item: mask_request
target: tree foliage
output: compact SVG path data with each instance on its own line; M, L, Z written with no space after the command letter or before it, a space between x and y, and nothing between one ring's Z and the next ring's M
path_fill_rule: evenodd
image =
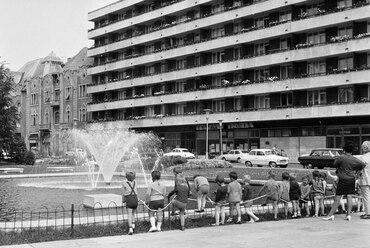
M10 93L13 89L13 78L9 70L10 69L5 68L4 64L0 62L0 151L4 150L4 151L8 152L15 137L16 126L18 118L17 108L12 104L12 98ZM2 155L2 152L0 152L0 159Z

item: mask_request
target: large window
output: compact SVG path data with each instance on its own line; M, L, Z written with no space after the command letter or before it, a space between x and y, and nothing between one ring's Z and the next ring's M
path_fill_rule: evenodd
M216 52L212 54L212 63L216 63L223 62L224 60L225 55L224 51L220 51L222 52Z
M307 40L308 44L312 45L317 44L325 43L326 41L326 39L325 32L315 32L317 33L312 33L307 35Z
M338 69L341 70L346 70L353 69L353 58L351 57L347 57L349 58L342 58L338 60Z
M347 8L352 6L352 0L338 0L338 8Z
M85 84L83 85L79 85L79 98L83 98L87 96L86 86Z
M212 101L212 111L215 112L224 112L225 110L225 100L214 100L216 101Z
M59 124L60 122L60 116L59 112L55 112L54 115L54 124Z
M338 101L341 103L346 103L355 101L354 100L354 88L352 87L342 87L344 88L339 88L339 97Z
M32 93L31 96L31 105L38 105L38 93Z
M65 90L65 99L67 100L71 99L71 92L72 88L70 87L66 87Z
M87 118L86 109L86 105L84 104L83 103L79 111L79 121L82 122L86 122Z
M313 62L309 62L308 65L308 73L309 75L318 74L326 73L326 65L325 61L315 61Z
M49 116L49 111L47 108L45 111L45 118L44 116L45 120L45 123L43 124L49 124L50 121Z
M44 98L45 96L44 101L45 103L50 102L50 91L45 91L44 93L45 95Z
M342 27L344 28L339 28L338 33L339 36L344 37L342 36L347 36L348 38L352 38L353 36L353 31L352 27Z
M327 102L326 95L326 91L324 90L311 90L313 91L308 91L307 98L307 104L310 105L315 105L326 104Z
M255 108L270 108L270 99L269 95L261 95L259 96L255 96L254 100L254 104Z
M32 111L34 112L31 114L31 124L34 126L38 124L38 115L36 111Z
M281 96L281 106L292 106L293 104L293 94L291 93L282 93Z
M71 112L69 104L66 109L66 119L65 117L66 123L71 123L72 121L72 119Z

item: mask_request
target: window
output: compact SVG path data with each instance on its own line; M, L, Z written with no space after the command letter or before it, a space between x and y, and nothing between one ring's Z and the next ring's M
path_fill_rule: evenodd
M176 113L177 115L181 115L184 114L184 109L186 106L186 104L176 104Z
M66 87L65 90L65 99L68 100L71 98L71 87Z
M224 4L214 4L216 5L212 5L212 13L216 13L219 12L224 11Z
M255 108L270 108L270 99L269 95L261 95L259 96L255 96L254 100L254 104Z
M256 18L255 21L255 26L259 28L263 28L264 26L264 18L262 17L260 18Z
M86 85L79 85L79 98L83 98L87 96L86 87Z
M338 8L347 8L352 6L352 0L338 0Z
M225 110L225 100L214 100L216 101L212 101L212 111L215 112L224 112Z
M261 55L265 55L267 50L268 50L269 43L259 43L261 44L256 44L255 47L255 55L257 56Z
M352 27L345 27L343 28L339 28L338 31L338 35L341 37L345 36L349 38L352 38L353 36L353 31Z
M285 12L280 12L280 16L279 21L282 22L291 20L291 16L292 16L290 11L283 11Z
M239 97L235 98L234 99L234 109L238 111L242 109L241 102L241 98Z
M352 87L342 87L344 88L339 88L339 99L338 99L340 103L344 103L353 102L354 100L354 88Z
M342 58L338 60L338 69L341 70L346 70L353 69L353 58L351 57L347 58Z
M154 66L155 65L150 65L152 66L145 66L145 73L146 75L150 75L154 74L155 69Z
M282 93L281 96L281 106L292 106L293 104L293 94L291 93Z
M59 124L60 121L59 112L55 112L54 115L54 124Z
M325 43L326 41L326 36L325 32L315 32L317 33L312 33L307 35L307 41L309 45L320 44Z
M212 53L212 63L219 63L224 61L225 54L224 51L220 51L222 52L218 52Z
M270 75L269 70L268 68L265 68L261 69L256 69L255 72L255 80L258 81L263 81L267 79Z
M86 109L86 105L84 104L82 104L81 108L79 110L79 121L82 122L86 122L87 118Z
M49 111L47 108L45 111L45 123L43 124L49 124L49 120L50 122L49 117Z
M44 98L45 103L50 102L50 91L45 91L44 95L45 93L45 100Z
M310 105L326 104L327 100L326 99L326 91L324 90L311 90L313 91L308 91L307 98L307 104Z
M38 124L38 115L36 111L34 110L32 114L31 115L31 125L35 126L36 125Z
M69 104L66 109L66 120L65 118L66 122L67 123L71 123L72 121L72 119L71 112Z
M212 38L223 37L225 35L225 31L224 27L220 27L218 28L214 28L213 27L211 36Z
M186 69L187 65L187 63L186 59L180 59L176 61L176 68L179 69Z
M280 75L281 79L285 79L293 77L292 76L292 71L293 73L292 66L293 65L289 65L285 66L281 66L281 73Z
M32 93L31 96L31 105L38 105L38 93Z
M154 106L149 106L145 108L145 115L149 117L153 116L155 115Z
M309 62L308 65L308 74L310 75L317 74L321 74L326 73L326 62L324 61L315 61L313 62Z

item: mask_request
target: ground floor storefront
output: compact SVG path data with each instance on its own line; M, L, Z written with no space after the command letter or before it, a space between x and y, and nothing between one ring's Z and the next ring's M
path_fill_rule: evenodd
M366 140L370 140L370 117L361 117L357 118L329 118L317 120L316 119L264 122L245 122L229 123L225 121L220 125L220 123L209 123L208 128L208 144L210 153L220 153L221 149L224 154L233 149L249 150L256 148L270 148L275 147L280 150L284 151L293 163L298 162L297 159L300 155L309 153L314 148L341 148L347 142L353 142L355 145L355 154L360 154L361 143ZM162 141L162 147L166 152L176 147L180 147L187 148L194 153L200 155L204 155L206 151L206 147L207 125L182 126L175 126L163 128L152 128L151 130L158 134Z

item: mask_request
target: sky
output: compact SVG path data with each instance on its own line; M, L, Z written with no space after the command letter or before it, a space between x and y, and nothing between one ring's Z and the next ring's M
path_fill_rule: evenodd
M0 0L0 62L4 62L7 67L14 71L19 70L26 62L40 58L44 58L52 51L59 57L65 60L75 55L84 47L88 47L92 46L93 42L87 38L87 30L93 27L93 23L88 21L88 12L119 0Z

